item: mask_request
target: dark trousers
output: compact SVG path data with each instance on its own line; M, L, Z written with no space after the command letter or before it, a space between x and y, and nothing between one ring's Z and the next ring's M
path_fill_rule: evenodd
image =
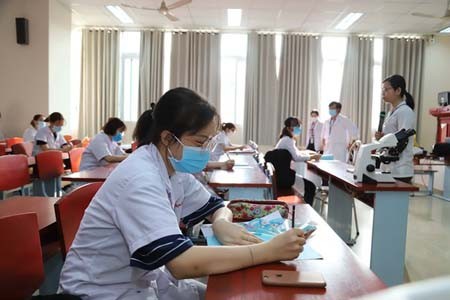
M306 148L307 150L316 151L314 143L309 142Z
M302 179L304 180L304 201L308 204L312 206L313 204L314 198L316 191L316 186L310 181L306 179Z

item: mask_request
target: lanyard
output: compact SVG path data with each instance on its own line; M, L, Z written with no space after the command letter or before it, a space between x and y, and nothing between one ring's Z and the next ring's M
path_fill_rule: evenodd
M331 119L330 119L329 134L330 135L331 135L331 131L333 126L334 126L334 124L337 120L337 116L335 120Z

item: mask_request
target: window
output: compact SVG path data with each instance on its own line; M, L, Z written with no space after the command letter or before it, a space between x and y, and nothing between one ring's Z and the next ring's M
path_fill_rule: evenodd
M376 38L374 41L374 49L373 53L374 57L373 76L373 90L372 113L372 124L371 124L373 131L376 131L378 127L379 118L381 103L381 92L382 70L383 44L383 38Z
M341 86L345 59L347 47L347 37L323 37L321 42L322 54L322 61L321 89L320 93L321 97L319 107L322 118L326 118L328 115L328 104L332 101L339 101L340 99Z
M237 124L241 129L244 122L244 105L245 91L246 69L247 39L247 34L221 34L221 79L220 111L222 122L231 122Z
M140 32L122 32L120 39L120 68L119 91L119 115L122 120L127 121L137 121L138 115L138 100L139 78L139 63L140 41Z

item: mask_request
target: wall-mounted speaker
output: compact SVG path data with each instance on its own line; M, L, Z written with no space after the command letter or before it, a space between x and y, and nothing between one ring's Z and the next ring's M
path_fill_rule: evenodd
M24 18L16 18L16 31L17 43L20 44L28 45L29 43L29 36L28 23L28 19Z

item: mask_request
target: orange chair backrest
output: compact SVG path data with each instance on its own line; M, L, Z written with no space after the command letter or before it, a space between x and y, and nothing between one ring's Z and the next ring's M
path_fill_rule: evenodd
M45 277L44 272L39 232L38 222L36 213L28 213L24 214L14 215L0 218L0 290L2 299L28 299L41 285Z
M64 169L62 156L62 152L57 150L50 150L41 152L36 155L36 161L38 176L41 180L47 180L59 177L64 173Z
M71 167L72 172L78 172L79 170L80 165L83 152L85 151L85 148L75 148L69 151L69 156Z
M18 188L27 184L30 183L30 177L28 167L28 160L26 156L20 154L18 155L8 155L0 156L0 191L4 191L13 189Z
M60 238L62 257L65 258L75 237L82 219L85 211L92 199L104 182L94 182L81 186L78 188L65 195L55 203L55 210Z
M0 156L6 155L6 143L0 143Z
M19 137L12 137L14 138L10 138L6 139L7 148L11 148L14 145L19 143L23 143L24 142L23 138Z
M26 142L22 143L14 144L12 147L12 153L15 154L21 154L25 155L29 157L32 156L33 144L32 142Z

